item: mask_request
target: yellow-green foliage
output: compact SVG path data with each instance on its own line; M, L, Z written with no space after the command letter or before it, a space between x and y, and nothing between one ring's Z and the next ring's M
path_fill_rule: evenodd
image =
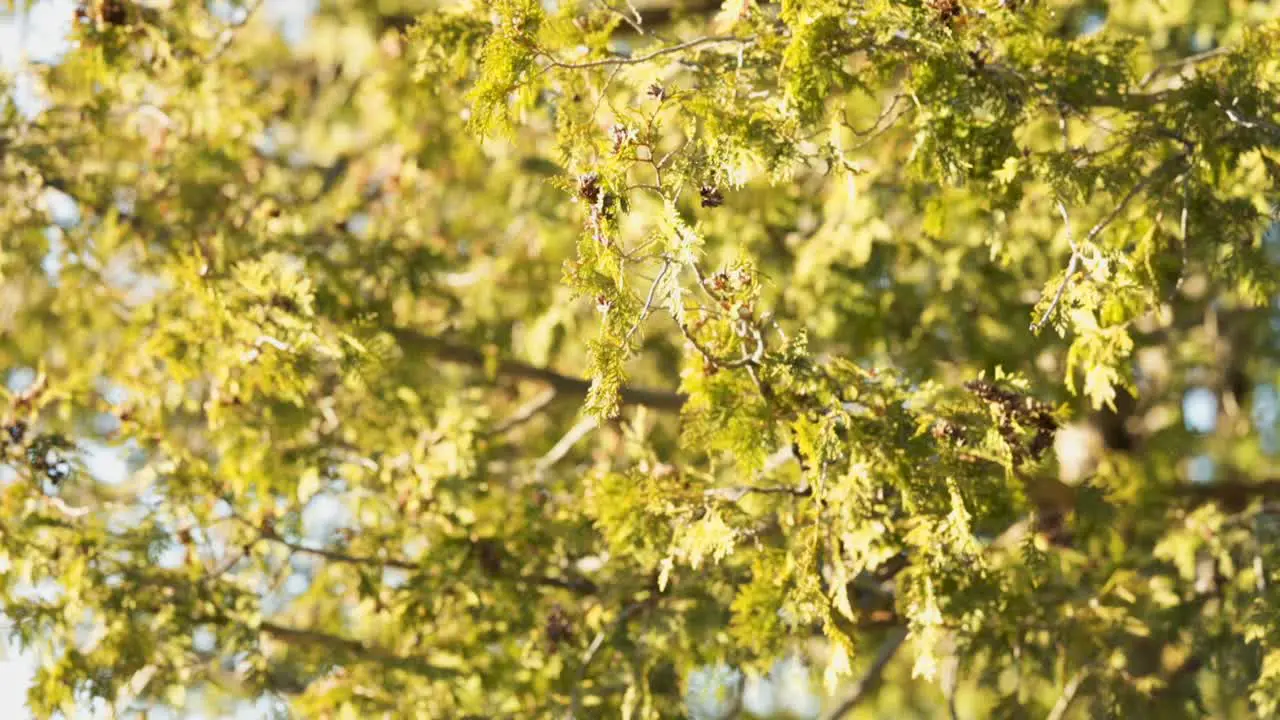
M697 715L698 668L729 666L760 674L784 657L801 657L830 712L884 653L854 711L862 717L1273 717L1280 706L1280 557L1277 509L1280 247L1280 13L1274 3L1039 0L394 1L320 0L301 37L285 40L258 3L84 1L65 55L3 79L6 93L41 97L42 108L5 104L0 135L0 363L0 613L40 666L27 700L36 717L71 716L101 699L123 712L266 713L312 718L649 718ZM730 716L744 685L720 684Z

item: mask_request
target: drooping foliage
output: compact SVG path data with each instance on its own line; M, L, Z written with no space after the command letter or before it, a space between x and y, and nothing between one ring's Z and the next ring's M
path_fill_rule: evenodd
M102 699L121 709L256 707L300 717L747 717L783 710L786 692L766 703L757 680L784 658L801 658L828 713L902 717L1254 717L1280 713L1280 547L1277 543L1280 238L1280 11L1270 2L923 0L365 2L320 0L299 34L281 35L269 13L290 3L80 1L66 55L6 79L6 91L37 87L40 105L6 103L0 138L0 364L6 370L0 536L0 609L40 664L28 704L42 718Z

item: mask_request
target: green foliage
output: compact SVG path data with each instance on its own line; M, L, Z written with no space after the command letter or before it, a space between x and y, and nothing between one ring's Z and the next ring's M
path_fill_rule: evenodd
M529 75L534 68L538 34L543 22L543 5L535 0L500 0L492 4L493 19L489 34L480 52L480 60L475 83L468 94L473 114L470 127L481 133L510 129L513 116L532 104L538 87ZM428 48L439 47L438 43L451 39L447 35L422 38ZM445 50L427 49L428 55L439 55Z
M1273 717L1280 711L1280 547L1276 507L1280 358L1274 300L1280 290L1280 18L1269 4L786 0L781 3L462 2L322 0L302 37L287 41L250 2L241 23L202 4L98 1L84 6L65 57L24 71L46 106L3 110L0 217L0 464L0 605L14 635L41 663L27 702L38 718L72 714L98 698L125 713L162 707L229 715L239 703L297 717L702 717L693 692L711 667L763 676L783 657L800 658L829 712L871 670L852 717ZM729 717L760 712L731 680L715 686Z

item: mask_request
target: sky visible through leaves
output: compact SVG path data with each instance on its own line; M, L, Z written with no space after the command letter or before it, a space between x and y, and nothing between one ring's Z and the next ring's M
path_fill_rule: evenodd
M15 103L25 116L34 117L45 109L44 100L23 67L28 63L53 64L70 48L68 38L75 10L76 0L38 0L29 7L0 15L0 71L16 77L15 89L7 101ZM689 681L689 711L696 717L716 717L724 707L725 690L745 683L742 693L744 707L762 716L783 711L799 717L816 717L821 705L810 686L809 669L795 657L779 660L768 677L747 676L723 665L695 671ZM34 671L34 657L7 641L0 655L0 718L19 720L30 716L25 707L25 696ZM268 0L261 9L288 42L301 42L305 37L308 19L315 0ZM87 468L101 483L114 484L121 482L129 471L125 450L88 442L82 444ZM45 194L46 210L54 226L71 227L78 223L81 215L73 199L50 187ZM31 383L35 375L28 367L8 370L4 380L11 390L19 391ZM312 509L314 523L320 527L335 521L342 508L319 502ZM44 269L55 277L59 268L58 243L54 241ZM250 704L240 711L244 719L259 717L262 708ZM106 706L99 706L86 717L108 717ZM12 477L0 477L0 482L11 481Z
M75 0L38 0L25 11L0 17L0 71L17 78L9 102L14 103L26 117L36 116L45 108L40 90L23 69L26 63L54 64L69 48L66 38L72 22ZM716 717L726 688L744 687L741 697L748 710L761 715L785 710L799 717L816 717L820 702L808 688L809 669L793 657L776 662L768 681L746 676L726 665L703 666L688 678L688 710L695 717ZM1192 385L1183 394L1173 396L1180 423L1187 432L1207 436L1220 428L1220 395L1207 387ZM33 671L31 658L11 648L0 661L0 720L27 717L22 705ZM59 228L72 228L80 222L80 210L71 197L53 189L44 192L45 209L51 224L47 232L51 248L43 263L44 270L55 282L61 268ZM1258 383L1244 410L1258 430L1260 446L1267 455L1276 454L1280 438L1276 434L1277 419L1280 418L1280 394L1271 383ZM107 484L121 483L131 471L129 448L110 448L87 441L82 445L86 468L98 481ZM305 38L313 0L267 0L264 12L288 42L301 43ZM319 535L343 521L341 515L349 511L335 500L330 504L318 500L307 508L301 522L309 535L313 530ZM1191 457L1185 472L1192 483L1207 484L1224 474L1207 454ZM0 380L17 393L34 381L35 373L30 368L0 368ZM353 215L346 228L355 235L365 235L370 216L364 214ZM703 207L718 207L725 200L716 187L703 187ZM242 708L242 718L263 717L267 710L264 706L248 705ZM1095 16L1084 23L1085 35L1100 29L1102 21ZM600 195L601 187L577 186L584 200L588 195ZM1280 225L1273 226L1267 242L1273 247L1280 242ZM673 261L669 257L653 282L655 291ZM868 407L859 403L846 403L844 409L855 415ZM301 592L305 588L306 581L300 574L288 580L304 584L304 588L285 587L285 592ZM609 297L597 303L603 316L610 312ZM1017 172L1017 160L994 173ZM635 141L624 132L618 136L618 146ZM14 481L0 465L0 484ZM677 222L670 222L677 239L685 234ZM969 516L959 511L956 526L965 526ZM564 71L574 67L570 64L552 60L553 65ZM172 560L162 555L157 561L162 567ZM1068 268L1062 287L1075 270ZM649 312L648 302L636 326ZM1075 266L1075 245L1072 243L1072 268ZM655 96L662 100L662 88Z
M23 69L26 63L55 63L69 48L67 36L71 28L76 0L38 0L29 7L13 13L0 11L0 72L16 77L14 93L6 100L16 104L25 116L39 114L44 105L38 90ZM25 709L26 690L34 671L34 659L7 641L0 649L0 719L21 720L29 716ZM284 37L291 41L300 41L304 35L313 0L268 0L263 9L278 26ZM118 483L128 471L123 451L90 444L85 446L89 453L87 468L103 483ZM46 198L48 213L55 224L73 224L78 221L79 213L73 201L55 190L50 190ZM21 368L8 371L4 381L12 388L20 388L30 383L32 375L29 369ZM46 262L46 270L57 272L56 248ZM259 716L253 707L247 707L242 716L247 719ZM0 477L0 483L11 479Z

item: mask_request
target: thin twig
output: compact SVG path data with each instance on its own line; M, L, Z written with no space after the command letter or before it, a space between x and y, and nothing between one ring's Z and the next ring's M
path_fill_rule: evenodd
M1181 266L1174 289L1175 293L1181 289L1186 275L1189 255L1188 250L1189 198L1189 185L1191 172L1189 168L1183 178L1182 187L1183 202L1180 217L1180 236Z
M1143 77L1138 86L1142 88L1147 86L1159 75L1170 72L1180 71L1186 68L1224 56L1230 53L1233 48L1229 46L1221 46L1216 48L1181 58L1155 67Z
M607 639L619 633L630 619L642 609L656 600L657 596L653 595L648 601L633 603L625 608L611 627L606 630L602 630L596 635L583 657L572 698L569 716L571 720L578 718L581 714L582 690L589 669Z
M1057 206L1063 219L1068 241L1071 251L1069 262L1062 280L1052 300L1038 321L1031 326L1032 332L1038 333L1054 313L1062 298L1069 282L1077 270L1080 260L1080 252L1074 240L1069 215L1064 204L1059 200Z
M1257 499L1280 498L1280 478L1268 477L1256 481L1236 478L1220 480L1210 484L1192 484L1176 486L1172 491L1173 495L1193 506L1197 506L1214 502L1230 507L1242 507Z
M731 369L736 369L760 364L765 350L763 337L758 328L752 328L756 342L756 348L751 352L744 351L742 357L735 360L720 358L699 342L686 324L673 316L682 333L691 344L709 361L720 367ZM696 262L691 266L700 286L710 299L717 302L721 301L720 296L708 286L708 282Z
M1063 720L1076 696L1081 685L1085 677L1085 672L1083 669L1076 672L1067 682L1063 689L1062 693L1046 718L1046 720Z
M959 720L959 716L956 698L959 683L960 669L960 658L953 652L944 663L942 671L941 683L947 706L949 720Z
M807 497L812 495L812 488L807 484L799 486L769 486L749 485L714 488L704 491L705 497L722 499L731 502L736 502L749 494L770 494L789 495L797 497ZM766 459L764 465L756 476L757 482L778 468L796 458L791 448L787 446L776 451Z
M795 453L789 445L774 452L767 458L760 472L761 476L772 472L788 462L796 458Z
M697 263L693 263L691 266L700 286L710 299L719 302L720 298L709 286L708 282Z
M664 168L665 168L670 159L677 153L681 151L688 145L691 140L689 136L685 135L680 145L668 152L654 164L655 170L660 172Z
M127 683L118 693L113 702L113 707L117 712L123 708L128 708L147 686L159 670L158 666L154 664L147 664L131 675Z
M686 338L695 348L701 354L709 361L720 367L730 369L738 369L756 363L755 355L744 353L743 357L733 360L718 357L708 348L699 342L686 325L678 322L679 327Z
M615 117L620 116L617 110L612 104L612 100L608 99L608 90L619 73L622 69L622 66L617 66L609 75L604 84L599 90L599 94L590 112L590 118L596 116L601 104L607 101L612 112ZM546 72L555 66L549 65L542 72Z
M92 509L88 507L78 507L70 505L60 498L55 496L46 496L47 503L62 514L73 519L78 519L92 512Z
M655 299L658 288L661 284L671 266L671 261L667 259L664 263L659 273L652 283L640 315L635 324L631 327L626 336L625 340L628 344L632 337L650 313Z
M853 134L859 137L866 137L876 132L882 123L896 108L898 104L904 97L903 93L898 93L893 97L891 101L883 110L873 123L871 127L864 131L860 131L853 127L852 123L846 118L843 123Z
M853 710L858 704L867 699L878 685L885 669L901 647L907 636L906 628L898 627L891 630L868 671L858 681L849 695L828 716L828 720L839 720Z
M704 496L725 500L731 502L736 502L749 494L766 494L788 495L796 497L810 497L813 492L811 487L806 484L797 487L783 486L741 486L709 489L704 492Z
M213 51L205 59L206 63L218 59L230 46L239 30L248 23L251 18L263 4L265 0L254 0L254 2L244 8L244 15L240 20L229 24L221 33Z
M1166 161L1136 184L1130 190L1105 218L1097 223L1090 231L1084 241L1085 245L1090 243L1123 212L1134 198L1172 165L1185 161L1187 155L1179 154Z
M624 191L639 190L644 190L652 192L656 194L661 198L666 199L665 191L661 186L653 184L640 183L627 186Z
M1130 190L1112 210L1089 231L1082 244L1088 245L1125 210L1134 198L1157 178L1163 175L1163 171L1174 164L1185 161L1187 155L1179 154L1166 161L1136 184ZM1039 332L1053 314L1061 300L1069 281L1078 268L1081 258L1080 248L1072 240L1070 221L1065 206L1059 200L1058 208L1064 219L1069 243L1071 243L1072 253L1067 270L1053 299L1039 321L1033 324L1031 328L1033 332Z
M612 6L612 4L601 0L600 4L608 11L619 17L639 35L648 35L648 33L643 27L643 18L638 10L629 0L625 2L631 14L622 11Z
M330 549L313 547L290 541L272 531L268 531L257 527L241 516L235 514L234 518L258 531L260 540L265 540L277 543L291 552L314 556L336 563L381 568L392 568L409 572L420 570L422 565L406 559L354 555ZM599 590L594 583L585 578L565 578L549 576L519 574L511 577L514 582L540 586L560 588L583 594L593 594Z
M914 108L910 105L898 112L886 123L885 121L896 108L899 103L906 95L899 91L885 107L868 129L861 131L854 127L846 115L841 120L841 124L855 136L864 140L845 150L846 153L859 150L867 145L896 125L898 121ZM805 139L810 139L828 131L823 128L805 137Z
M529 421L554 401L558 394L554 387L549 387L519 408L510 416L505 419L489 431L487 435L494 436L501 435Z
M535 463L535 471L542 472L548 470L567 455L577 442L598 426L598 419L594 416L586 416L575 425L544 455Z
M1215 101L1215 105L1222 109L1227 116L1231 121L1248 129L1260 129L1266 131L1275 137L1280 139L1280 126L1264 118L1252 116L1242 113L1233 108L1224 106L1220 101Z
M641 64L666 55L677 53L700 46L713 44L730 43L745 43L750 42L752 38L742 38L734 36L707 36L680 43L653 51L644 55L629 57L616 57L579 63L570 63L550 58L549 68L574 69L586 69L619 65L630 65Z

